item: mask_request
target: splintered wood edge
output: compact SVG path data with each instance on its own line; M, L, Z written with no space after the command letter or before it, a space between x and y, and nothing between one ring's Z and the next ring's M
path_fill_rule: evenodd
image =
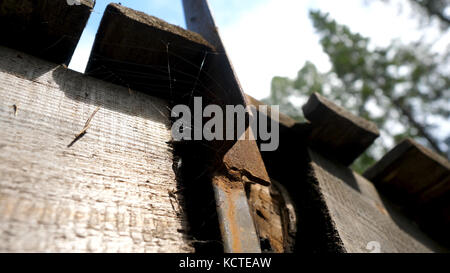
M147 25L173 34L189 40L196 43L203 45L211 49L211 50L215 50L215 48L199 34L182 28L178 26L168 23L160 19L142 12L113 3L112 3L107 6L106 12L117 12L133 20Z
M350 122L355 126L372 134L379 136L380 134L379 130L376 125L376 124L363 118L354 115L347 110L335 104L321 95L317 93L313 93L310 97L308 101L303 107L303 112L305 116L311 123L324 122L323 120L317 120L314 116L314 112L319 111L323 111L323 107L329 111L332 111L336 115Z
M421 153L426 156L429 160L433 161L437 164L450 171L450 162L443 157L435 153L429 149L419 144L411 139L405 139L393 149L387 153L384 157L367 170L364 174L366 178L374 183L377 183L377 177L384 172L390 167L403 157L409 150L414 149L418 150Z

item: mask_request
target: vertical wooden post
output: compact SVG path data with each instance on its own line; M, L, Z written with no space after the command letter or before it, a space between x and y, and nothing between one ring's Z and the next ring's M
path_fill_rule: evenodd
M223 161L218 170L213 171L213 185L216 197L217 207L225 252L261 252L259 241L250 211L242 181L244 174L252 174L252 179L259 183L263 181L270 184L270 180L255 141L246 140L234 142L231 148L223 152ZM222 89L213 90L217 92L218 102L223 108L227 105L240 105L247 106L246 99L231 63L227 55L208 5L207 0L182 0L188 29L198 33L216 48L218 53L210 56L207 69L208 73ZM247 160L249 155L255 155L251 160Z

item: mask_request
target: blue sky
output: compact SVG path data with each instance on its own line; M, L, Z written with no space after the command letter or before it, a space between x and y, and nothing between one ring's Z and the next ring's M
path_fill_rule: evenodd
M172 24L178 25L184 28L186 27L182 5L182 0L123 0L119 1L97 0L94 10L91 14L90 18L81 38L70 67L71 68L83 73L88 59L90 50L95 38L95 34L100 23L104 10L109 3L120 3L125 6L141 11L164 20ZM214 15L217 25L222 26L229 25L230 22L234 22L242 15L249 12L256 6L263 4L269 0L213 0L209 2Z
M116 1L96 0L95 11L91 16L87 28L93 32L95 32L100 22L103 12L108 4L112 2L116 3L120 3L125 6L135 9L160 18L170 23L185 27L184 17L181 0L122 0ZM214 14L216 20L219 25L224 25L234 20L244 13L259 5L261 5L267 2L267 0L213 0L209 2Z

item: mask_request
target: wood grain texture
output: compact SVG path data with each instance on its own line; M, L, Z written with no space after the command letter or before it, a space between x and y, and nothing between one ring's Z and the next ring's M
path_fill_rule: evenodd
M213 47L197 33L193 33L154 17L117 4L109 4L104 13L94 44L85 74L110 82L137 90L173 100L183 98L189 99L192 93L202 88L202 82L199 78L201 74L203 65L207 57L207 53L212 51Z
M270 187L258 184L249 184L248 197L252 215L255 223L257 233L260 239L262 251L266 251L278 253L284 253L284 235L283 224L281 216L280 203L270 194Z
M415 227L413 222L397 211L388 203L380 198L374 186L367 180L344 166L333 163L310 149L311 164L313 175L317 181L321 192L328 208L332 221L347 252L370 252L366 248L368 243L374 241L380 244L381 252L387 253L406 252L427 252L442 251L444 250Z
M427 203L439 198L450 191L450 162L446 159L419 144L411 139L406 139L389 152L378 162L364 173L365 176L387 194L394 198L401 204L406 204L410 202L421 204Z
M411 139L406 139L389 152L379 161L365 172L364 176L371 180L384 195L399 206L426 231L437 240L450 247L450 235L448 231L450 227L450 162L445 158L424 147Z
M365 151L379 136L379 131L375 124L362 118L356 116L344 109L336 105L319 94L314 92L303 107L303 111L306 119L311 122L311 130L308 140L310 145L323 154L340 162L345 165L349 165Z
M171 148L167 142L171 140L169 126L167 102L141 93L130 95L127 89L93 79L13 50L0 47L0 176L0 251L7 252L193 252L186 235L187 229L183 209L183 196L172 197L168 192L178 188L173 167L174 160ZM102 106L92 120L86 135L71 147L67 147L83 127L97 106ZM13 110L13 105L17 106L17 116Z
M59 64L64 63L68 65L94 6L94 1L88 0L84 0L80 1L80 5L68 5L67 0L2 0L0 3L0 25L1 45L20 50Z
M257 233L260 239L262 251L272 253L289 253L293 251L293 246L295 241L296 227L296 218L295 209L289 195L285 190L279 183L275 185L247 184L247 193L252 214L255 224Z

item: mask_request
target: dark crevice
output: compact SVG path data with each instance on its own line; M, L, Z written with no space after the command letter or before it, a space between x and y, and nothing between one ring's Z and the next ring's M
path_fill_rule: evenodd
M262 213L260 210L256 209L256 214L260 217L265 220L267 220L267 219Z
M188 225L188 235L196 253L204 254L219 253L223 253L223 248L216 208L216 203L212 186L211 179L207 171L210 153L207 149L195 142L179 143L174 145L174 154L180 158L181 162L177 167L177 180L181 188L185 204L185 212Z
M280 127L280 145L278 150L273 152L263 152L261 153L270 177L276 180L286 188L295 204L297 219L297 231L293 252L312 253L340 253L345 252L342 242L330 216L328 208L321 193L317 179L314 176L311 166L311 160L309 156L305 140L298 134L294 134L287 129Z
M264 253L273 253L273 249L270 243L270 241L269 239L260 237L260 241L261 251Z

